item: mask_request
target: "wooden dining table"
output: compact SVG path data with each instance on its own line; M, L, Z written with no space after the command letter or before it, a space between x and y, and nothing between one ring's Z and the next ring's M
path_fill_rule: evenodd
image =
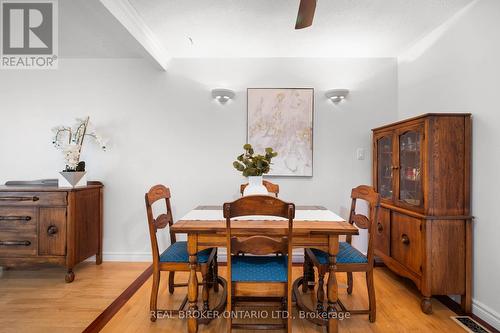
M293 226L293 232L292 243L294 248L316 248L329 253L329 275L327 284L328 320L328 333L338 332L338 322L337 317L331 314L335 312L338 299L338 287L335 275L336 265L336 256L339 250L339 235L358 235L358 229L347 222L336 214L321 206L297 206ZM198 309L198 281L196 272L198 252L208 248L225 248L227 240L226 235L226 222L223 216L222 206L200 206L191 211L172 226L171 230L176 233L187 234L190 271L188 283L188 300L189 304L188 311L194 314ZM236 218L232 220L232 236L242 236L259 234L270 236L278 236L287 235L288 221L277 218L257 216ZM193 316L188 316L188 333L194 333L198 331L198 320Z

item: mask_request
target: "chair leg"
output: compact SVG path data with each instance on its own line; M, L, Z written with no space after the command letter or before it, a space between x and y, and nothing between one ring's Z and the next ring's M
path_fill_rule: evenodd
M309 259L308 271L309 281L310 281L314 282L308 285L309 290L314 290L315 280L315 273L314 266L311 260Z
M233 304L232 297L230 297L227 304L226 308L229 313L227 316L226 325L227 325L226 330L227 333L231 333L232 331L232 316ZM232 288L232 284L230 280L228 283L228 288ZM232 291L229 291L227 292L232 294Z
M353 276L352 272L347 272L347 282L348 286L347 291L348 294L352 294L353 288Z
M316 310L318 313L324 311L324 305L323 307L325 297L324 286L324 278L325 272L321 269L319 269L318 272L319 279L318 280L317 300L317 305Z
M369 270L371 271L366 272L366 279L368 292L369 302L369 321L373 323L376 319L376 307L375 290L374 285L373 270Z
M169 272L168 285L168 289L170 294L173 294L175 289L174 287L175 271L171 271Z
M312 267L311 261L307 255L305 248L304 251L304 256L303 271L303 275L302 292L305 293L309 290L309 281L314 281L314 277L312 280L311 278L310 271Z
M150 303L150 320L155 323L157 316L157 300L159 287L160 279L160 271L154 271L153 274L153 281L151 294Z
M219 291L218 276L218 269L217 252L216 255L214 259L212 268L213 270L213 286L214 292L218 292Z
M211 263L208 267L206 278L207 280L207 287L209 291L213 286L213 263Z
M211 269L206 264L204 268L204 269L201 270L202 276L202 296L203 306L202 310L204 311L208 311L209 309L209 292L208 283L209 285L208 276L208 271Z
M287 311L287 301L286 297L282 297L281 300L281 310L283 314ZM281 319L285 327L288 327L288 320L287 318L283 316Z
M289 285L288 287L287 300L286 298L287 312L287 333L291 333L292 331L292 298L291 285Z

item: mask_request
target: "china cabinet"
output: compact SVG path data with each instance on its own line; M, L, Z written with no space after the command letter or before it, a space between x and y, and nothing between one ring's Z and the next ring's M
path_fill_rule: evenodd
M470 209L471 131L471 114L426 114L417 117L373 129L373 179L374 187L381 196L381 209L375 231L375 255L379 258L393 271L412 280L422 293L422 311L428 313L432 312L430 297L434 295L461 295L463 309L469 313L471 309L471 260L472 218Z

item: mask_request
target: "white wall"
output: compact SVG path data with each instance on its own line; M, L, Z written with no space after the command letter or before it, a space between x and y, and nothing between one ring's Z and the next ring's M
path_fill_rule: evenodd
M64 166L62 156L51 145L51 127L61 124L71 124L75 117L89 115L99 129L111 139L109 151L104 153L91 144L83 149L90 178L105 182L105 215L104 246L105 260L150 260L150 246L145 220L144 193L152 184L163 183L171 187L175 217L179 218L198 204L220 204L238 197L239 184L244 180L231 166L246 139L246 87L315 87L314 142L314 176L310 178L283 178L274 180L280 185L282 198L301 204L322 204L346 216L351 188L358 184L371 182L370 169L371 128L396 119L397 63L395 59L330 60L326 59L248 59L172 60L168 72L159 72L144 60L76 60L61 60L59 71L1 71L0 76L0 159L0 182L12 179L32 179L55 176ZM336 107L324 98L324 90L348 86L352 92L347 102ZM223 107L210 98L210 89L222 86L236 90L236 98ZM367 158L363 161L355 160L355 150L359 147L367 149Z
M482 0L474 3L427 37L401 57L399 63L399 118L404 118L427 112L469 112L473 114L473 162L472 213L476 217L474 222L473 285L474 313L500 329L500 262L498 256L500 249L500 234L499 215L495 205L500 173L500 110L499 106L500 68L500 41L499 37L500 25L500 0Z

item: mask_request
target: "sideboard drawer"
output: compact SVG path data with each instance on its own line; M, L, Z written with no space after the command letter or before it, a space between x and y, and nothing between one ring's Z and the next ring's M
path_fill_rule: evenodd
M0 231L0 256L10 257L23 256L37 256L37 240L36 233L27 233L23 234L15 232L5 231Z
M416 273L420 275L421 274L422 254L421 220L416 218L394 212L393 211L391 222L391 256L396 260Z
M67 203L67 192L0 192L0 206L65 206Z
M37 218L38 216L36 208L32 207L0 207L0 232L5 231L27 233L35 233L37 228Z

